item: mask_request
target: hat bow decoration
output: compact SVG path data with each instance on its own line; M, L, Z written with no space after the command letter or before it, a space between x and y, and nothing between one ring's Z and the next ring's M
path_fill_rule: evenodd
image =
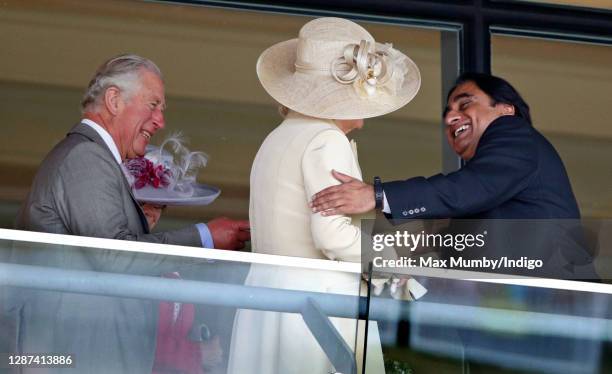
M256 67L258 78L264 89L274 100L293 111L310 117L336 120L378 117L399 109L412 100L418 92L421 82L420 72L414 61L390 44L376 43L374 38L366 29L351 21L339 18L326 17L316 19L307 23L300 29L298 37L278 43L268 48L259 56Z
M344 47L343 56L331 61L331 72L335 80L342 84L352 84L359 95L363 97L372 97L383 91L393 96L401 89L405 76L408 72L407 58L401 53L392 48L391 43L379 44L363 40L358 44L350 44ZM376 45L376 50L371 46Z

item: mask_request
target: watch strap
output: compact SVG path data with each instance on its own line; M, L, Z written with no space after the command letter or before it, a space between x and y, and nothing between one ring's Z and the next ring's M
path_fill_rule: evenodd
M375 205L375 209L379 209L380 211L383 207L383 192L382 183L380 177L376 176L375 178L374 176L374 189Z

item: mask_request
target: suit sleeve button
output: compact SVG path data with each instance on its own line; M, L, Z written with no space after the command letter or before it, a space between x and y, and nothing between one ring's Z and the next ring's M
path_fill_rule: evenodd
M407 216L408 214L408 212L404 210L402 213L403 216Z

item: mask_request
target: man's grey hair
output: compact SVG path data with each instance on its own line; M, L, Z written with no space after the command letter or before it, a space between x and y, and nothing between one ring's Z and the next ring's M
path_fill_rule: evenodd
M154 62L143 57L133 54L124 54L112 58L103 63L98 69L89 83L81 103L82 112L92 112L97 110L103 96L108 88L112 87L116 87L126 95L126 100L129 100L133 94L140 85L140 75L142 68L156 74L162 79L162 74L160 70Z

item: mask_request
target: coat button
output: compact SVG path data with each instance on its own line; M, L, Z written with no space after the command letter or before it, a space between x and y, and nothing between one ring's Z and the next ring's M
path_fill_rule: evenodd
M411 214L411 216L414 212L415 211L411 209L410 211L409 209L409 214Z
M408 214L408 212L404 210L402 213L403 216L407 216Z
M415 214L420 213L420 209L419 208L415 208L417 209L414 209L414 212Z
M421 207L421 211L424 212L426 211L426 208L425 207Z

